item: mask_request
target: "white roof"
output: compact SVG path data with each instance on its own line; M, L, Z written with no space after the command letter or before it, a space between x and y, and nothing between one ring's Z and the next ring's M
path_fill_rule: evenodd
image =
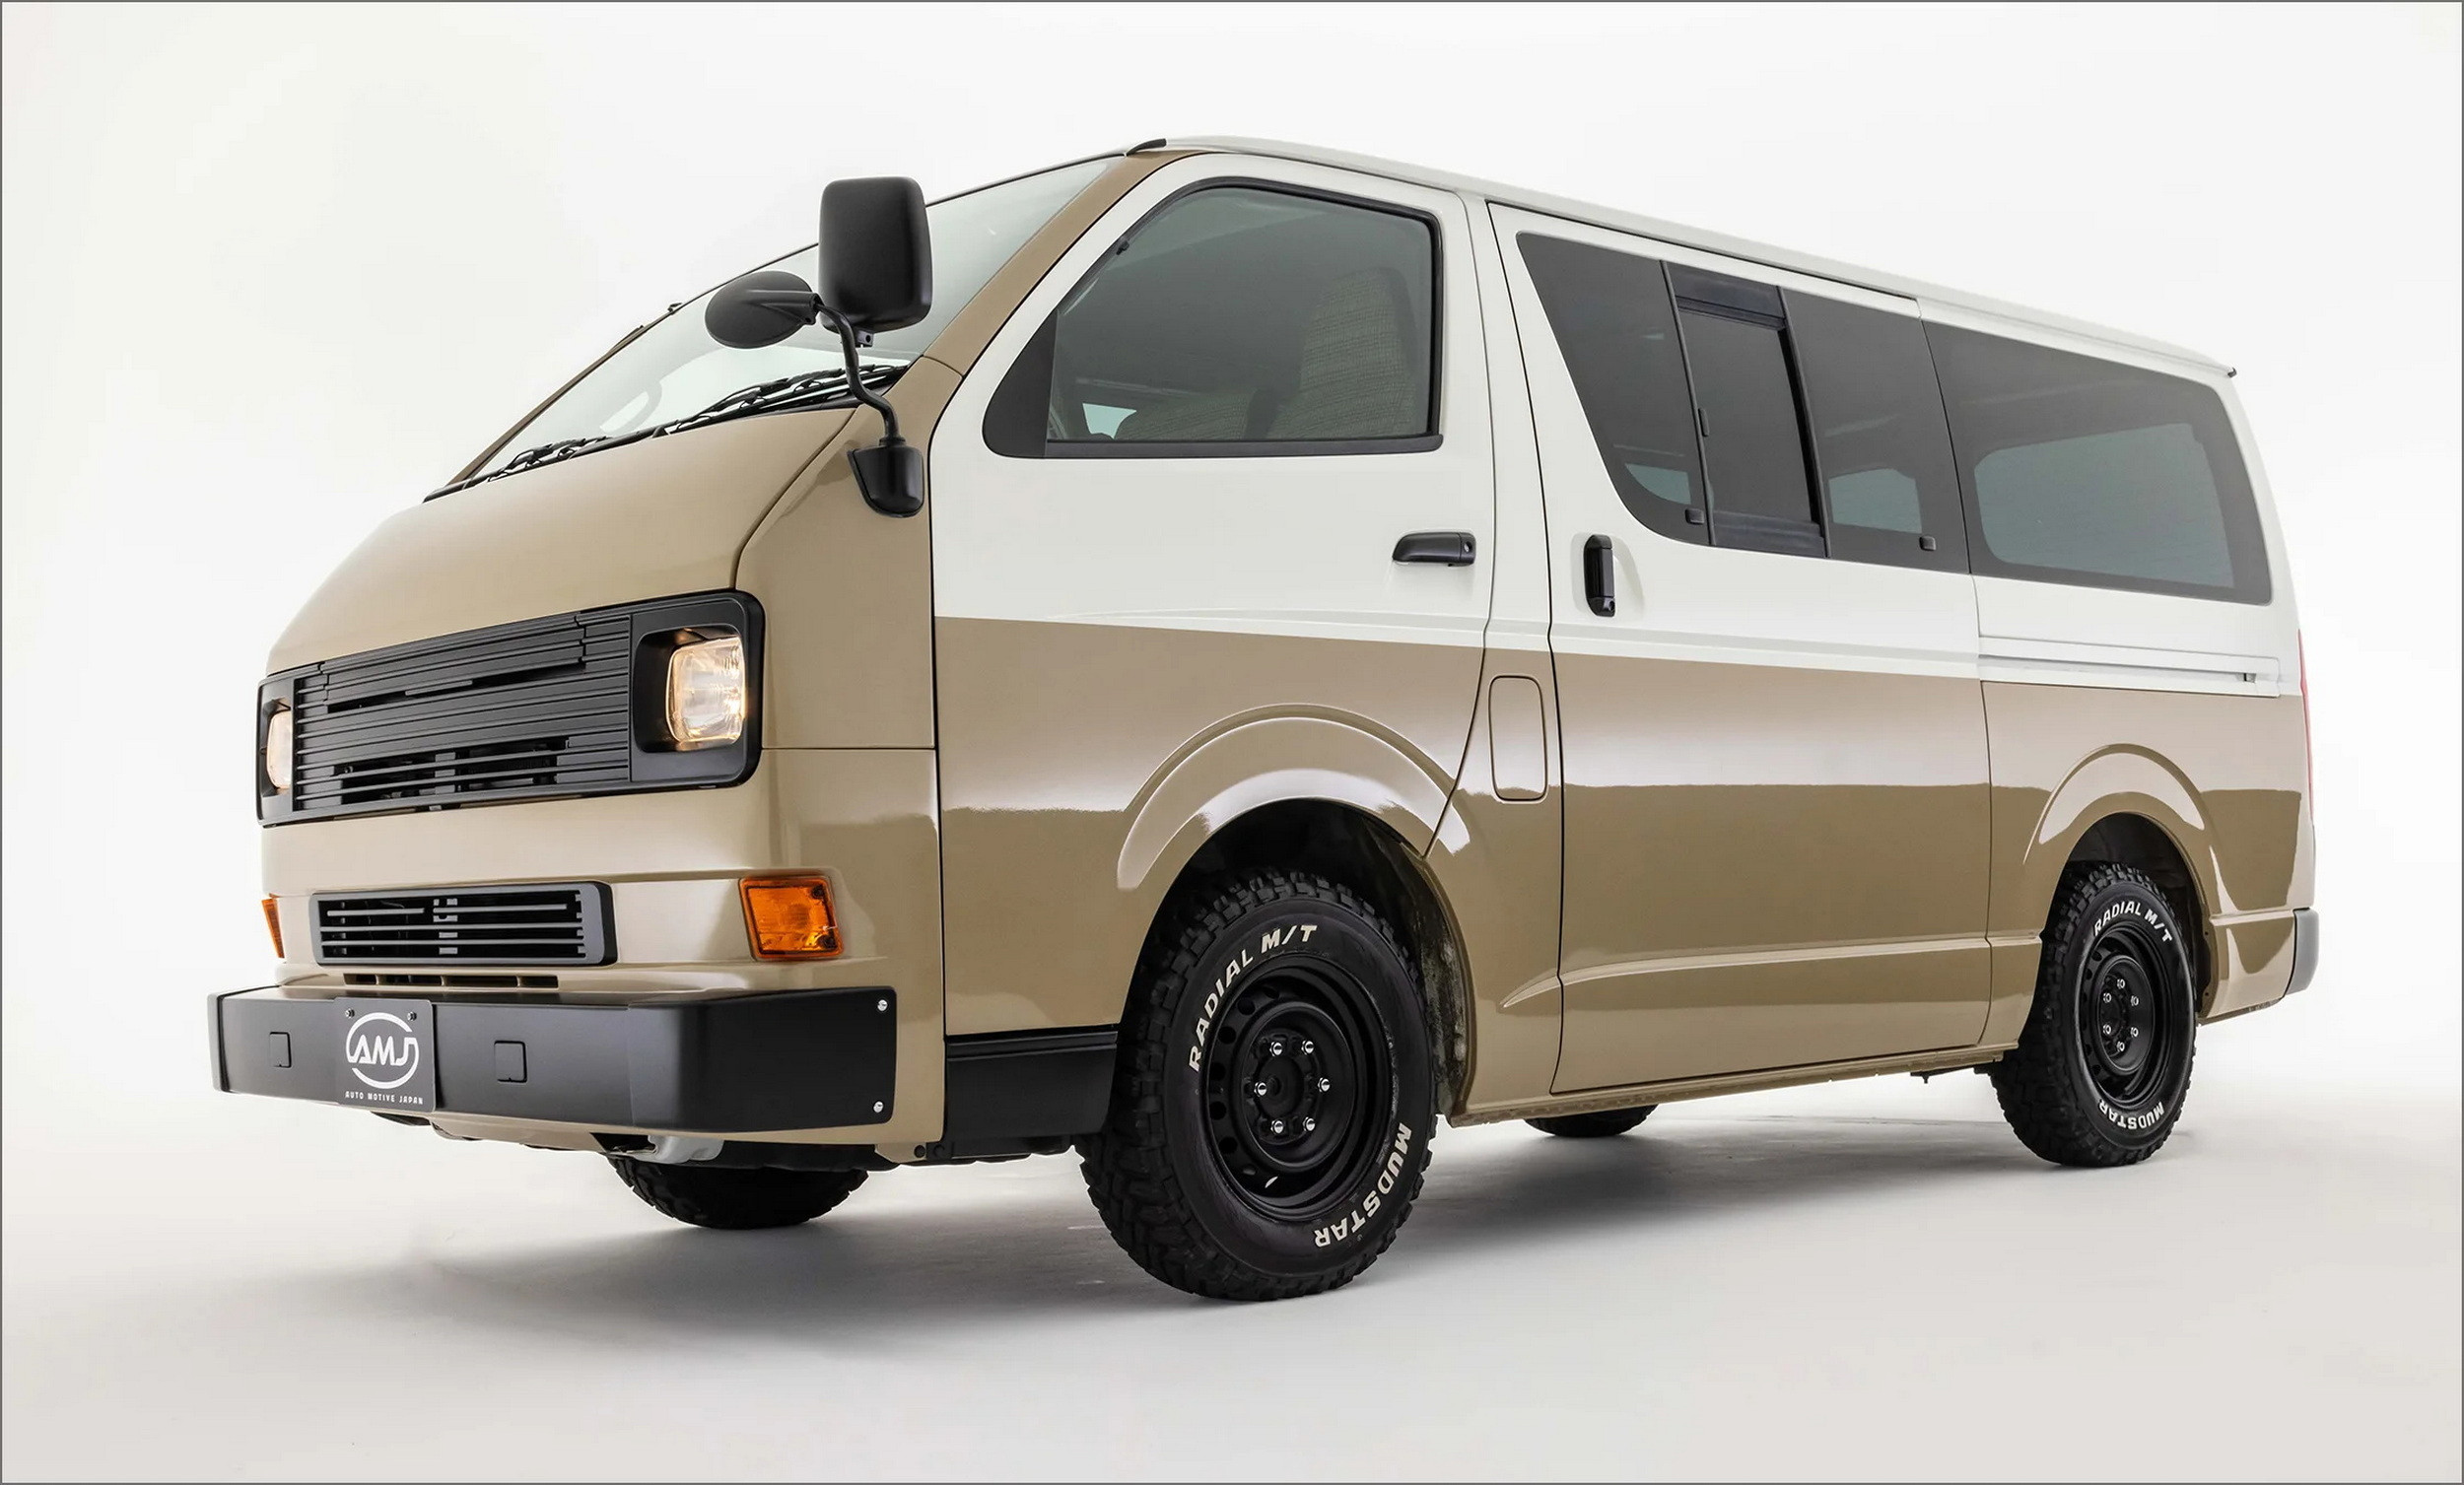
M2077 336L2228 374L2229 369L2209 357L2165 342L1971 294L1686 226L1420 167L1309 146L1266 140L1214 136L1171 139L1152 147L1257 155L1322 165L1475 195L1511 206L1645 236L1738 259Z

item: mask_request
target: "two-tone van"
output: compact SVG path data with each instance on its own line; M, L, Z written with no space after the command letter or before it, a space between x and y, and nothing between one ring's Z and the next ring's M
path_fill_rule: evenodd
M841 180L824 195L820 239L640 327L343 562L279 640L257 701L259 817L278 982L212 999L218 1085L366 1111L450 1136L592 1154L661 1213L719 1229L803 1223L890 1169L1077 1151L1096 1207L1126 1252L1165 1283L1226 1299L1298 1296L1349 1281L1391 1243L1419 1189L1437 1124L1523 1120L1567 1138L1620 1134L1664 1102L1840 1078L1980 1067L2025 1147L2062 1165L2124 1166L2156 1152L2181 1116L2197 1027L2268 1005L2310 981L2318 953L2300 648L2282 534L2227 367L2150 340L1703 232L1404 166L1254 140L1160 141L925 203L904 178Z

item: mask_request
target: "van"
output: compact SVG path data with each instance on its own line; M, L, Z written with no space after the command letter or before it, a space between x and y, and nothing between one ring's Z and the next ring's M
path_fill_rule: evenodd
M1981 1069L2025 1148L2062 1166L2145 1161L2179 1121L2197 1030L2305 987L2319 955L2299 637L2282 534L2227 367L2153 341L1733 238L1414 168L1279 143L1156 141L924 204L907 179L841 180L824 193L820 239L640 327L345 560L277 641L259 697L256 791L277 982L212 998L218 1086L361 1110L447 1136L591 1154L660 1213L714 1229L800 1224L893 1169L1077 1151L1094 1204L1128 1255L1164 1283L1221 1299L1298 1297L1348 1282L1391 1243L1419 1190L1437 1125L1522 1120L1568 1139L1622 1134L1665 1102L1850 1077Z

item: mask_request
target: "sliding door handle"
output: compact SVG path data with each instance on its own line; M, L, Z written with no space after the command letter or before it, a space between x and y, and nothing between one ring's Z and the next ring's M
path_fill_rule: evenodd
M1400 564L1423 564L1463 567L1473 565L1475 555L1475 541L1472 533L1459 531L1424 531L1409 533L1399 539L1393 551L1393 561Z
M1588 538L1584 546L1583 566L1585 592L1588 605L1593 613L1602 617L1612 617L1616 610L1614 583L1614 546L1611 539L1604 535L1595 535Z

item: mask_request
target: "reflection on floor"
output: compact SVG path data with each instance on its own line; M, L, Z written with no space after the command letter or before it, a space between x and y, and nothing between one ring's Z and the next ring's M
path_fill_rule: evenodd
M1071 1158L877 1177L837 1214L786 1234L712 1234L666 1226L587 1158L464 1145L326 1111L233 1099L186 1105L140 1149L135 1111L98 1112L107 1156L12 1147L8 1163L5 1471L10 1477L921 1474L2053 1476L2105 1473L2447 1476L2458 1470L2458 1110L2452 1094L2313 1098L2203 1076L2173 1145L2142 1169L2059 1172L2028 1157L2001 1126L1983 1079L1958 1075L1925 1087L1904 1079L1672 1107L1620 1140L1558 1142L1517 1125L1442 1134L1426 1195L1393 1250L1355 1286L1320 1300L1246 1309L1195 1301L1147 1281L1096 1226ZM2098 1411L2092 1435L2065 1399L2161 1374L2159 1406Z

